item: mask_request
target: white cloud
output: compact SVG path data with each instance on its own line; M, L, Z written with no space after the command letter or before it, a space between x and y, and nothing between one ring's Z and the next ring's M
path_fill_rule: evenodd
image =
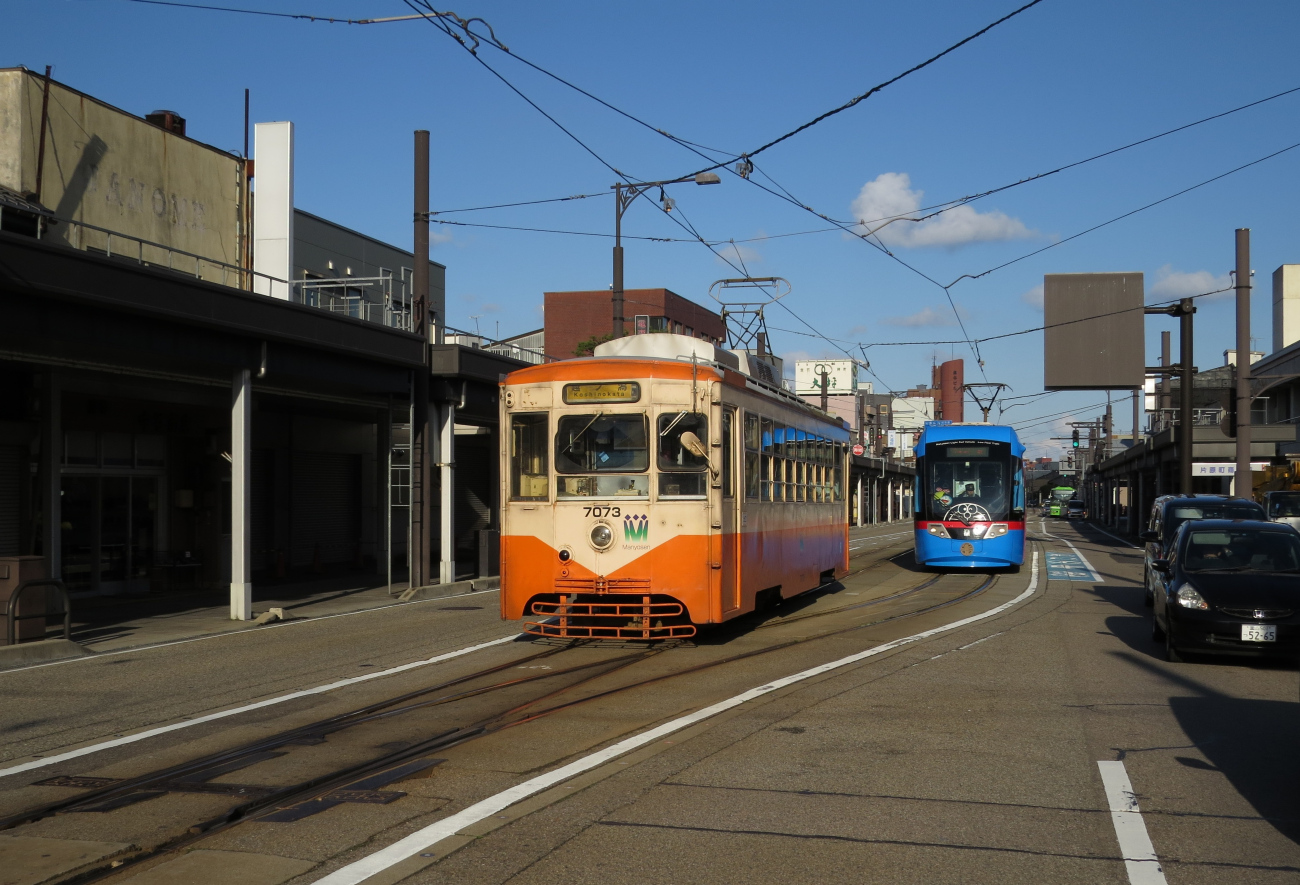
M1022 301L1040 311L1042 311L1044 306L1044 290L1042 284L1039 284L1021 294Z
M893 326L914 327L957 326L957 320L951 311L937 309L933 307L926 307L915 313L903 316L888 317L881 321L885 324Z
M1206 270L1187 272L1175 271L1172 265L1166 264L1156 271L1156 282L1150 286L1149 293L1158 300L1163 300L1193 296L1228 288L1232 285L1231 277L1227 273L1217 276ZM1230 291L1217 294L1213 298L1224 298L1234 294Z
M919 217L924 191L911 189L908 173L883 173L864 185L852 205L853 216L860 221L858 231L876 229L875 236L887 245L914 248L936 247L952 249L975 243L1029 238L1039 235L1019 220L998 211L981 213L968 205L960 205L927 220L918 222L899 220L880 228L891 217Z
M742 266L753 263L757 263L763 260L762 254L756 249L744 244L729 242L716 245L717 262L724 265L729 266L728 262Z

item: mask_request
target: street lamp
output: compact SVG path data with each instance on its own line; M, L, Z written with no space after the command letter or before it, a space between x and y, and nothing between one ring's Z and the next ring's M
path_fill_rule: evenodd
M623 271L623 250L621 244L621 219L626 208L639 196L648 189L689 181L693 181L698 185L712 185L722 183L720 178L715 172L701 172L694 175L676 179L630 184L621 182L614 185L616 214L615 225L615 244L613 248L613 277L612 294L613 324L612 331L615 338L622 337L624 333L624 294ZM665 211L671 211L672 201L665 198Z

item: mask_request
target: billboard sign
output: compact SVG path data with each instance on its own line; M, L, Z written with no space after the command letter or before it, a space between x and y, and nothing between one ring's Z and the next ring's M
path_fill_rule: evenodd
M1049 274L1044 276L1044 387L1048 390L1131 390L1143 387L1145 378L1144 304L1143 273L1120 273Z
M857 373L856 366L852 360L796 360L796 394L803 396L808 395L820 395L822 391L821 382L823 370L827 376L827 393L831 395L842 394L853 394L857 389Z

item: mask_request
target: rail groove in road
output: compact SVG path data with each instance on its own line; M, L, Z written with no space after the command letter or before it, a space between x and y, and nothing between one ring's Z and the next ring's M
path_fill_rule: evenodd
M452 687L466 685L500 672L571 652L593 650L588 642L547 650L428 687L369 704L356 710L285 731L275 736L133 777L60 802L48 803L1 820L0 827L10 828L53 814L100 806L144 792L221 765L237 770L241 760L264 758L267 752L304 742L317 744L324 736L375 721L532 685L570 676L582 676L578 680L511 703L465 724L439 730L408 746L357 764L340 767L288 786L254 789L257 795L217 816L200 820L173 837L95 868L80 870L76 881L92 881L122 874L137 864L194 844L232 826L316 799L366 776L382 772L485 735L641 687L815 641L922 614L968 599L992 586L996 578L988 577L977 588L961 587L955 597L868 622L778 642L760 648L667 673L638 679L530 713L540 704L671 650L664 645L515 679L503 680L441 697L422 699ZM947 584L971 575L938 575L900 593L815 614L819 617L852 609L898 601L946 580ZM853 572L859 574L888 560L884 556ZM629 724L630 732L647 723Z

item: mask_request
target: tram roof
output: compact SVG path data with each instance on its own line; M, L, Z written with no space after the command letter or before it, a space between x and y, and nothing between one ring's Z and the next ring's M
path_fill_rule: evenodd
M1026 450L1011 426L980 423L951 423L953 424L933 425L924 428L915 448L917 456L923 455L925 444L930 443L970 440L1010 443L1012 449L1012 455L1021 458Z

